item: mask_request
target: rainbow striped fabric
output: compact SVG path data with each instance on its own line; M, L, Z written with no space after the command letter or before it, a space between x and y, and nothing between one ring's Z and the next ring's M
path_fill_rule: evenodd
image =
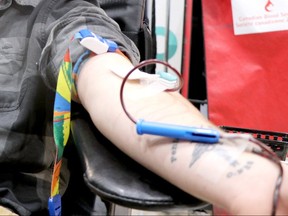
M66 53L63 61L59 71L58 79L58 83L62 83L57 85L56 92L54 107L53 129L54 133L54 141L56 145L57 149L56 155L53 173L54 178L52 178L51 196L54 196L59 193L59 177L63 154L65 146L69 137L70 131L71 106L71 87L73 82L72 77L72 66L69 48Z
M86 47L87 49L78 59L74 65L72 64L69 47L67 50L59 70L54 105L53 124L54 140L56 147L56 155L54 163L54 167L52 177L51 190L50 197L48 202L49 214L52 216L61 216L61 197L59 191L60 174L63 154L66 145L69 138L70 133L71 111L71 100L78 101L79 103L76 86L79 70L80 65L87 57L94 56L99 53L92 52L93 48ZM99 42L99 41L107 48L107 52L115 52L124 56L125 56L118 48L117 44L114 42L97 36L88 30L84 29L74 35L76 36L71 40L77 39L80 41L88 37L93 38Z

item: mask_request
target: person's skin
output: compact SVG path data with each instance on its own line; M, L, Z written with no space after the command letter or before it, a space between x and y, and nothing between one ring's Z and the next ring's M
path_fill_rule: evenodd
M228 146L229 141L223 141L222 145L197 144L184 141L174 141L170 138L148 135L137 136L135 126L124 113L120 103L120 87L122 79L113 74L109 69L113 65L119 67L131 66L130 62L120 55L113 53L107 53L89 59L82 68L77 85L79 97L83 105L90 114L95 125L102 133L124 152L146 167L192 195L218 206L233 214L246 214L270 215L272 207L272 198L275 184L279 171L278 167L269 160L248 152L240 152L235 148ZM143 119L151 121L182 125L218 128L211 123L188 101L177 92L171 93L164 92L148 97L144 97L139 100L133 100L129 96L134 90L139 88L139 83L128 81L125 86L125 101L128 111L137 119ZM280 200L278 205L277 214L288 214L288 193L287 169L284 164L284 179L280 194ZM243 145L247 141L237 140L238 145ZM226 158L233 158L233 163Z

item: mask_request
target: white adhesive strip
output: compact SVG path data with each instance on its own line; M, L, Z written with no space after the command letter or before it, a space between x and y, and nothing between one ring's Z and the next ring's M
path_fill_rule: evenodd
M138 80L142 87L141 87L133 92L133 93L129 94L129 99L134 100L138 100L146 97L150 97L155 95L168 89L171 89L178 85L177 78L174 82L174 80L168 80L169 76L167 76L167 81L158 74L149 74L138 69L136 69L128 78L128 80ZM124 79L127 75L133 68L133 66L121 67L118 68L111 66L110 69L113 73L120 77ZM170 75L170 79L172 75Z

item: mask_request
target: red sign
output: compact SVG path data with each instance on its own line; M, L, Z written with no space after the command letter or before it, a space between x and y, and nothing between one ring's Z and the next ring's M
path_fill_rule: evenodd
M278 132L288 132L288 31L279 31L266 33L262 33L239 35L234 35L231 5L231 0L202 0L203 14L204 36L206 71L207 83L208 111L209 119L217 125L222 126L229 126L271 131Z

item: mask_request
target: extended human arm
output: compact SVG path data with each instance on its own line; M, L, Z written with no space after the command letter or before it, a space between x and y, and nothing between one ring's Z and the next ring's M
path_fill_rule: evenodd
M233 149L225 143L221 145L195 144L183 141L179 142L168 138L148 135L140 136L136 134L135 126L124 113L120 103L120 92L121 79L109 71L112 66L123 67L132 65L127 59L117 54L109 53L94 57L87 61L81 71L77 86L80 99L83 105L89 112L95 125L110 140L123 151L149 169L191 194L221 207L234 214L270 214L272 205L272 198L276 179L279 171L277 166L268 160L250 153L240 152L238 148ZM126 106L136 119L142 118L153 121L174 124L217 128L203 117L187 100L177 93L168 93L164 92L150 97L144 97L139 100L133 100L129 95L139 88L138 83L129 81L125 87L125 98ZM284 202L288 200L284 193L288 187L284 180L277 213L287 213L287 206ZM284 168L284 179L286 178L286 168Z

